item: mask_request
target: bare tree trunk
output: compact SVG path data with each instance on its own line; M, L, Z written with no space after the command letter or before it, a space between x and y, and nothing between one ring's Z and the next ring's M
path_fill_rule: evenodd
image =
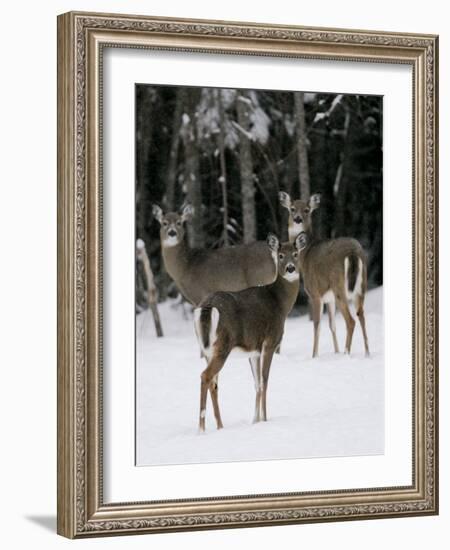
M150 218L151 206L150 193L151 185L149 169L149 159L153 136L151 123L154 107L150 90L144 88L141 92L143 95L141 102L142 107L137 114L137 154L138 162L136 188L136 231L138 236L146 240L149 238L148 227Z
M239 93L236 104L238 123L240 127L244 130L240 135L239 149L240 161L241 189L242 216L243 222L243 239L244 243L250 243L256 241L256 220L255 197L255 185L253 171L253 166L251 148L251 141L248 134L250 127L250 113L251 105L249 105L250 99L248 93L244 90Z
M222 192L223 234L223 246L229 246L228 229L228 206L227 185L227 181L225 157L225 140L224 136L225 130L225 117L222 99L220 90L214 90L219 112L219 125L220 127L218 137L219 145L220 167L220 175L219 180L221 184Z
M352 138L352 118L350 110L347 105L345 108L344 134L344 146L341 155L341 161L336 174L335 182L333 191L335 196L336 209L334 229L333 237L344 236L347 234L346 227L348 220L346 215L347 205L347 195L348 173L351 162Z
M298 171L300 186L300 198L304 200L308 199L310 195L310 183L308 157L307 144L307 138L304 103L304 92L294 92L294 102L297 136Z
M183 104L185 111L182 117L182 135L184 144L185 160L185 175L186 195L189 202L194 208L194 215L191 221L188 225L188 239L190 246L195 248L204 246L203 222L202 207L202 193L200 177L199 155L196 122L196 110L201 93L200 89L194 88L182 88L182 94Z
M153 316L157 337L162 337L163 333L158 309L157 305L158 299L156 286L154 282L154 277L152 272L148 255L146 250L144 241L141 239L137 239L136 246L137 257L142 263L146 279L147 287L147 300Z
M166 195L166 206L169 211L175 211L175 200L177 176L178 158L178 153L180 138L180 134L181 120L183 105L181 94L178 90L176 93L174 117L172 127L172 134L167 174Z

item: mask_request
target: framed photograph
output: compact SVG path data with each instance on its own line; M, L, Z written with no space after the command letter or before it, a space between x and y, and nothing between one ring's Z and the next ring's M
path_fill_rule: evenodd
M437 36L71 12L58 17L58 533L71 538L111 535L438 514L437 150L438 42Z

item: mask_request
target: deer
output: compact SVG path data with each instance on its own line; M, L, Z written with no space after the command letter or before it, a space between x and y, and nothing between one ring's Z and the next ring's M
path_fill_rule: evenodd
M276 280L272 283L235 292L215 292L204 300L194 311L194 323L196 335L203 355L207 360L207 366L201 375L200 400L199 433L205 432L206 405L208 390L211 397L217 429L223 428L219 406L216 379L231 353L238 352L249 356L255 383L256 398L253 422L267 421L267 387L273 356L281 341L284 329L285 321L295 302L299 291L299 255L306 246L307 240L306 233L300 233L292 243L287 242L281 244L275 235L269 234L267 241L267 247L273 255L277 255L278 263Z
M194 208L188 203L183 209L181 213L175 212L164 213L158 205L153 205L152 213L160 225L160 236L163 261L167 272L174 281L182 294L192 305L197 305L207 296L219 290L228 291L236 291L255 286L270 284L277 278L277 258L263 241L215 249L206 249L190 248L185 238L185 223L191 219L194 214Z
M238 291L251 287L270 284L277 278L278 257L267 245L264 241L216 249L207 249L191 248L186 241L185 224L191 220L194 214L194 208L188 203L178 212L169 212L164 214L160 206L154 204L152 208L153 217L160 223L160 238L163 261L167 272L176 284L184 298L194 306L198 306L206 297L218 291ZM216 392L218 385L218 376L215 380Z
M353 301L362 331L366 356L370 356L364 309L364 302L367 289L367 258L361 245L356 239L345 237L321 240L314 239L312 227L312 213L320 206L320 194L312 194L308 200L292 200L287 192L279 192L280 204L289 211L289 223L288 230L290 243L294 240L299 232L305 232L308 237L308 244L300 253L300 267L305 290L310 299L314 328L313 359L318 356L320 324L324 304L326 304L335 353L340 353L336 334L335 313L337 304L344 318L346 330L345 353L350 354L354 329L356 323L350 311L349 304Z

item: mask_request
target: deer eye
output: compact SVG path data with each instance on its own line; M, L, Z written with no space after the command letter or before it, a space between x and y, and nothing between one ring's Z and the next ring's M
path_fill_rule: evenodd
M299 254L295 252L296 253L293 253L294 260L295 259L297 259L298 255Z
M293 214L295 212L295 208L293 207L290 208L290 209Z
M181 227L182 223L181 225L181 221L177 221L176 224L178 227Z
M305 213L309 213L310 211L310 209L309 208L305 208L304 211Z
M282 260L284 259L284 254L280 253L279 255L279 259Z
M163 222L163 226L166 227L168 226L168 223L165 219Z

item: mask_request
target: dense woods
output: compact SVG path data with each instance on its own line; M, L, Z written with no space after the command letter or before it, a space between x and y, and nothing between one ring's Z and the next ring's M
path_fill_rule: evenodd
M265 239L269 231L287 240L287 211L279 205L278 191L287 191L293 199L306 198L313 193L321 192L321 207L313 214L316 234L322 237L352 236L359 240L368 254L369 287L381 285L383 273L382 164L382 97L370 96L276 91L200 88L136 85L136 236L145 243L160 300L176 295L177 290L164 270L160 252L159 225L152 217L152 204L158 203L164 211L179 210L183 204L191 203L196 212L187 229L188 243L194 247L219 247ZM147 307L146 284L142 279L143 268L137 260L137 308Z

